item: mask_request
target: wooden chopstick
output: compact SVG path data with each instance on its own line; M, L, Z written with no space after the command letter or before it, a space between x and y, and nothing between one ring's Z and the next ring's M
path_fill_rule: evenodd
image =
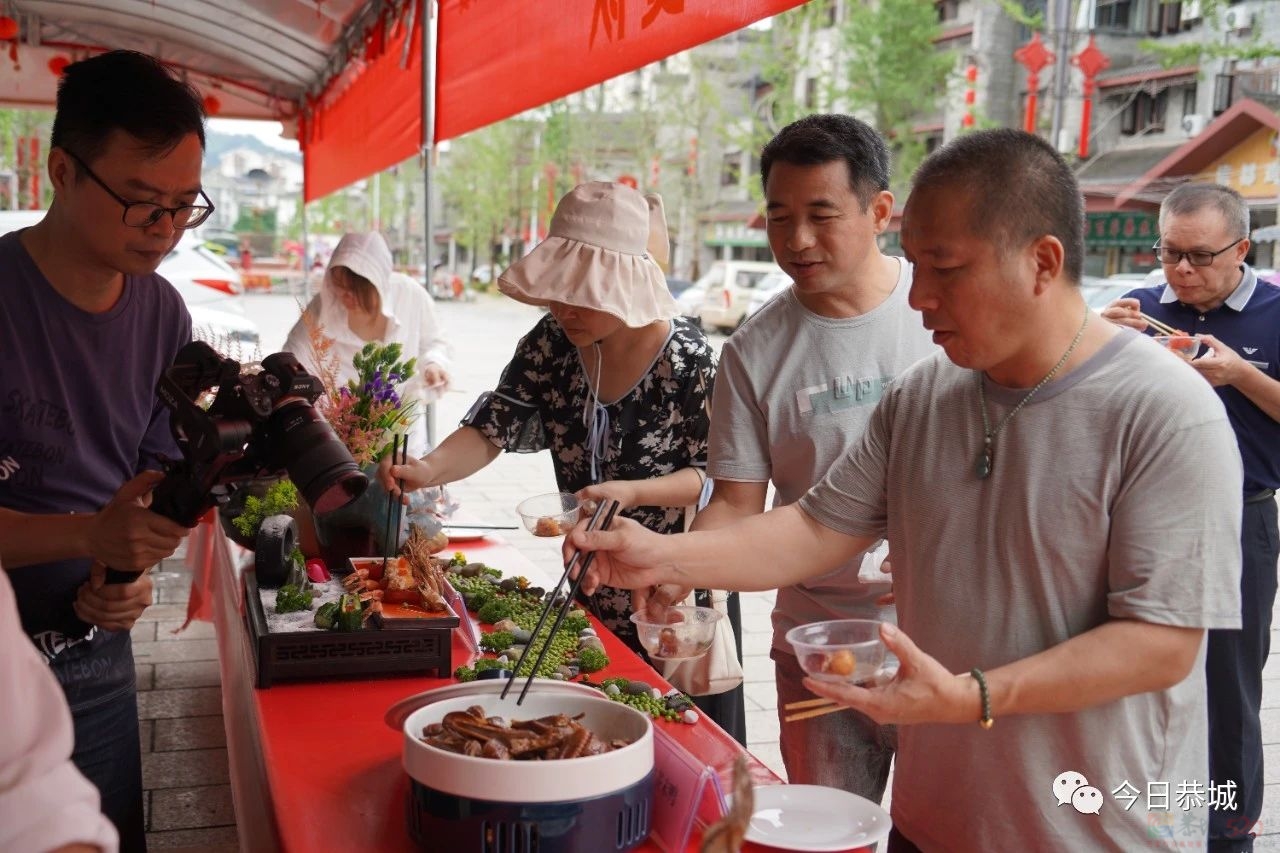
M791 714L784 717L784 722L791 722L825 715L843 710L845 710L848 706L837 704L831 704L831 705Z
M828 705L835 704L835 701L825 697L816 697L818 698L787 703L782 708L787 711L795 711L809 709Z
M529 642L525 645L500 695L500 700L505 698L516 677L516 673L525 660L536 637L543 626L554 604L562 586L577 563L581 552L575 551L556 584L548 595L547 601L531 634ZM596 507L588 524L588 529L594 529L595 525L604 509L604 502L599 502Z
M542 646L516 704L521 704L536 676L537 669L541 664L550 645L550 640L559 628L572 605L596 553L595 551L589 551L586 556L578 573L573 579L567 594L564 604L560 609L557 618L548 632L547 639ZM611 500L604 518L597 528L588 524L588 530L607 530L620 506L619 501ZM579 553L575 548L575 558L570 561L571 567ZM597 512L593 516L593 521L598 515L600 507L597 505ZM531 646L536 630L529 640Z
M1164 335L1178 336L1184 333L1156 319L1145 313L1140 312L1140 316L1151 326Z

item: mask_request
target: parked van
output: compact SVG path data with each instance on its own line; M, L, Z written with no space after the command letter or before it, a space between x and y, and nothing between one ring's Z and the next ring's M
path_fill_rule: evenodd
M704 288L704 298L698 309L698 316L704 327L715 328L727 334L737 328L745 318L751 297L763 279L773 273L781 273L780 267L772 262L742 261L715 261L707 273L696 283L693 289Z

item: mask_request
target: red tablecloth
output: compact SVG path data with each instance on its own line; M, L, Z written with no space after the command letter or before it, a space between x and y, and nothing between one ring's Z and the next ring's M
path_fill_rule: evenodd
M254 688L255 665L243 614L243 593L235 547L215 524L203 523L193 531L188 552L196 587L207 594L217 628L228 753L241 849L257 851L279 849L294 851L344 850L413 851L404 812L409 779L401 767L402 735L383 723L384 712L400 699L453 681L431 677L403 677L283 684L260 690ZM718 773L727 792L733 764L743 749L717 725L705 717L693 725L657 723L683 747ZM612 664L602 676L626 676L668 688L659 675L607 631L600 631ZM485 540L459 548L469 555L512 575L529 574L533 567L525 557L506 544ZM779 784L780 780L754 757L749 759L756 784ZM455 630L453 654L455 668L473 657ZM652 841L641 849L660 850Z

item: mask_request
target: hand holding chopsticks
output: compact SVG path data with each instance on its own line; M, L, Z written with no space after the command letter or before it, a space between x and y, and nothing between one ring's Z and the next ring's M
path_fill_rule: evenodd
M1148 325L1155 329L1159 334L1171 336L1181 336L1187 334L1145 313L1140 312L1140 316L1146 321Z
M536 675L537 670L544 660L551 638L560 627L573 604L589 567L596 553L588 551L577 574L573 578L556 618L548 632L532 666L529 675L515 704L520 705L525 697ZM552 609L556 607L561 587L577 565L583 552L575 550L559 580L549 593L544 607L526 645L515 665L509 678L500 695L502 699L506 697ZM619 508L618 501L609 501L607 511L603 502L598 504L588 524L587 530L607 530ZM596 527L602 513L606 516Z
M383 543L383 555L382 571L385 576L389 556L394 552L398 551L400 531L404 502L388 491L388 501L386 525ZM393 435L392 464L406 464L408 455L407 450L407 436L404 437L402 446L400 434ZM403 493L403 478L397 482L402 495Z

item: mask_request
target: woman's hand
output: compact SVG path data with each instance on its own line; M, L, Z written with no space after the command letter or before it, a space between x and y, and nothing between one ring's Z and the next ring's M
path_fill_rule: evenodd
M393 464L390 455L380 459L377 476L384 488L394 497L398 496L403 504L408 505L409 501L407 493L432 485L440 485L434 481L434 470L430 462L431 454L419 459L411 459L405 464ZM403 491L399 488L402 481Z
M613 500L618 502L620 510L634 507L638 498L637 484L633 481L617 480L611 480L603 483L591 485L579 490L576 495L588 511L593 511L594 504L603 501ZM587 501L593 502L588 506Z
M447 371L443 367L433 362L421 367L421 375L426 388L429 390L435 390L442 392L447 389L450 382L450 377Z

